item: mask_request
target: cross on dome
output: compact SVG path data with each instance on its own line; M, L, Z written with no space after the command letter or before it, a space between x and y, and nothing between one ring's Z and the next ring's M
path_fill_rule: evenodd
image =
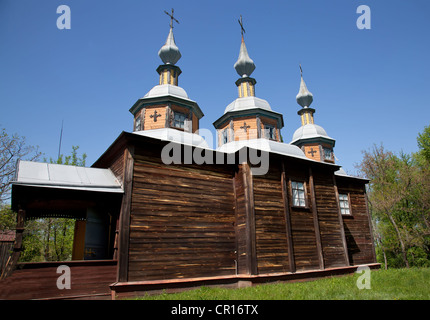
M175 43L173 32L173 23L174 21L178 23L180 22L177 19L173 17L173 15L174 11L172 7L172 12L170 15L167 11L163 11L170 17L170 30L165 44L160 49L158 54L161 59L164 63L164 64L168 64L175 65L180 58L181 58L181 54L178 48Z
M173 14L174 16L174 10L173 7L171 12L173 13L170 14L166 11L164 9L164 13L168 15L171 19L170 24L170 28L173 28L173 21L174 21L179 24L179 21L175 18L174 18Z

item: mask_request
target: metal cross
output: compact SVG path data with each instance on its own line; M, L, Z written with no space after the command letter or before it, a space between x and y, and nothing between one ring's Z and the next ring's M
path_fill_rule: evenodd
M173 17L174 11L173 7L172 9L172 13L170 14L166 11L164 9L164 11L171 19L170 24L170 28L173 28L173 20L179 24L179 21Z
M154 118L154 122L157 122L157 117L161 117L161 114L157 114L157 110L154 110L154 114L152 114L151 113L150 118Z
M317 151L313 150L313 148L311 148L311 150L307 153L311 154L312 157L314 157L314 153L317 153Z
M245 33L245 29L244 29L242 20L242 16L240 14L240 19L238 19L238 21L240 25L241 29L241 34L243 38L243 33Z
M303 73L302 69L301 64L299 64L300 71L301 73L301 77Z
M247 132L247 129L251 127L248 125L247 126L245 121L244 124L244 125L239 128L244 129L245 132Z

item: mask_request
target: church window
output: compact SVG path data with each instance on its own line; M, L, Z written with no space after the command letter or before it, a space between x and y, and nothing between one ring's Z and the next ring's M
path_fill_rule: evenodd
M327 160L332 160L333 156L332 158L332 150L328 148L324 148L324 159Z
M299 182L293 181L291 182L292 190L293 206L300 207L306 207L305 188L304 182Z
M141 117L139 114L135 119L135 126L134 131L140 131L141 129Z
M276 140L276 128L274 126L270 125L264 125L265 135L265 137L272 140Z
M228 129L224 129L222 132L222 140L223 144L228 143L228 135L229 131Z
M187 117L185 114L178 112L174 112L173 127L178 128L184 129L185 123L185 119L186 121Z
M348 194L339 194L339 202L341 213L341 214L345 215L349 215L351 214L350 207L349 199Z

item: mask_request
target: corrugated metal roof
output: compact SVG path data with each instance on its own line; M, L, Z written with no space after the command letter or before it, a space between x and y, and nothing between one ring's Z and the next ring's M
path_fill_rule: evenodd
M13 184L18 185L22 185L46 187L92 191L122 193L123 191L121 184L116 178L110 169L106 169L82 167L67 165L54 164L26 161L18 161L16 177Z

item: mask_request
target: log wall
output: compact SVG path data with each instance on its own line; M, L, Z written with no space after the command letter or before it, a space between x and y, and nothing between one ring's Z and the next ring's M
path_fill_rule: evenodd
M110 166L111 171L112 171L118 180L122 183L123 183L124 179L124 151L125 150L121 149L112 160L112 164Z
M236 246L235 231L234 190L231 174L188 167L168 166L159 163L147 161L136 155L134 167L130 230L129 261L128 281L178 278L215 275L228 275L235 274Z
M267 273L286 272L290 271L288 252L286 228L286 218L284 210L284 206L280 170L272 171L267 175L263 177L257 176L253 177L253 185L255 209L256 247L258 274Z
M153 280L246 274L265 274L291 272L341 267L351 264L374 262L368 254L373 250L363 189L341 183L338 187L332 172L320 167L311 168L307 165L297 161L271 160L270 170L265 176L253 176L247 163L228 167L221 165L165 165L156 157L142 149L134 157L133 182L131 200L129 255L128 264L128 281ZM337 195L337 187L342 192L348 191L351 197L353 218L346 221L340 214ZM293 205L291 181L304 181L306 193L306 207L297 207ZM362 226L367 222L367 229ZM358 246L361 251L354 251Z
M308 170L306 167L290 163L285 163L286 181L289 207L291 224L291 230L294 255L295 271L312 270L319 268L317 244L315 230L313 215L312 211L311 196L309 185L309 179ZM291 187L291 181L300 181L305 183L306 193L307 207L303 208L294 206L293 203Z
M339 193L349 194L351 210L351 216L342 215L348 251L348 256L351 265L356 265L376 262L370 219L368 212L366 200L365 187L364 183L352 183L349 181L338 177L337 182Z
M342 222L339 215L339 210L334 185L333 174L329 172L328 173L321 170L313 170L317 210L321 241L325 268L339 267L348 265L346 258L346 254L343 243Z

